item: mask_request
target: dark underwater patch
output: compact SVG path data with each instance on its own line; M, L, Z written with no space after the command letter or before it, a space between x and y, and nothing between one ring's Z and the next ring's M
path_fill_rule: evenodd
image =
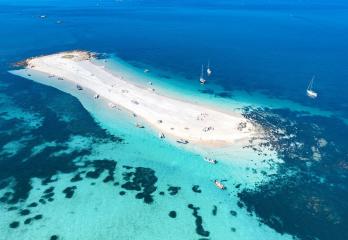
M13 211L18 209L18 207L12 206L13 207L10 207L6 210L10 211Z
M167 189L169 194L173 196L177 194L181 188L182 187L176 186L171 186L169 185L168 189Z
M39 215L35 215L33 218L33 219L38 220L42 219L43 217L43 215L41 214L37 214Z
M81 181L84 179L81 177L81 173L77 173L73 178L72 177L70 181L72 182L76 182Z
M53 195L54 197L54 192L50 192L52 193L48 193L44 195L42 195L42 198L44 198L48 200L48 199L52 199Z
M200 185L195 185L192 187L192 191L196 193L201 193L202 192L199 186Z
M17 221L13 221L15 222L11 222L9 225L10 228L15 228L19 227L19 224L21 224Z
M54 188L55 187L51 187L47 188L44 192L45 194L49 194L53 192Z
M217 207L218 206L214 205L212 211L212 215L215 216L217 215Z
M176 218L177 214L176 211L170 211L168 215L170 216L168 217L175 218Z
M237 204L241 207L245 206L250 213L255 212L261 221L281 233L288 233L306 240L318 239L325 240L333 239L342 240L348 239L346 228L348 224L348 142L346 138L348 134L348 126L339 119L332 117L309 116L301 112L295 112L285 109L274 110L266 109L246 109L245 116L252 121L265 129L265 135L262 142L257 143L259 139L252 140L249 147L261 153L264 148L275 150L280 158L284 160L284 164L278 164L278 171L276 175L272 175L269 182L259 183L255 190L247 189L242 190L238 195L243 203Z
M33 217L32 217L25 219L23 223L26 225L28 225L34 222L35 221L41 220L43 217L43 215L42 214L38 214L36 215Z
M52 235L50 238L50 240L58 240L59 239L58 235Z
M136 166L135 171L128 172L124 172L123 175L123 180L127 182L123 184L122 183L121 187L128 190L133 191L137 191L136 198L139 199L143 199L144 202L149 204L153 202L154 201L153 196L152 194L156 191L157 187L155 185L157 181L157 177L155 175L155 171L149 168L137 167Z
M210 232L205 230L203 227L203 221L202 217L198 214L199 207L196 207L192 204L188 204L188 208L192 209L193 211L192 215L195 217L196 233L204 237L209 237L210 233Z
M86 164L86 166L90 166L94 167L94 171L90 171L86 173L86 177L89 178L97 179L104 171L107 171L108 172L108 176L106 176L103 180L104 183L111 182L109 181L114 181L114 173L116 166L116 161L112 160L96 160L92 161L88 161Z
M65 193L65 198L70 198L68 199L72 198L75 192L75 190L78 188L75 186L70 186L72 187L68 187L63 190L64 195Z
M27 225L31 223L32 219L33 218L27 218L26 220L25 218L24 224Z
M28 126L25 120L18 118L7 118L5 113L1 111L0 118L0 148L9 142L26 138L23 148L19 149L14 155L0 154L0 188L11 186L13 193L11 196L0 197L0 200L7 204L15 204L22 200L26 200L32 188L31 181L34 177L42 180L42 184L46 185L57 180L56 175L59 173L75 173L80 168L72 161L77 158L90 155L90 147L58 155L54 153L62 151L68 150L66 144L72 136L92 137L94 142L108 142L123 143L122 139L111 135L99 127L91 116L82 106L77 99L68 94L63 93L53 88L34 83L30 81L24 81L18 77L8 74L4 74L4 80L8 86L3 88L2 92L6 94L11 100L14 106L41 119L40 124L34 128ZM39 153L32 155L32 149L36 146L49 142L55 142L57 146L50 146L45 148ZM48 193L45 197L48 201L53 201L52 194ZM104 181L112 181L110 174ZM42 199L41 202L43 204L47 202ZM79 180L78 176L72 180Z
M123 165L122 167L128 170L132 169L133 167L127 165Z
M30 210L26 209L22 209L24 210L21 210L19 214L22 216L25 216L30 214Z
M37 207L39 205L35 202L34 202L30 204L29 203L28 207L33 208L33 207Z
M233 210L232 211L231 209L230 214L235 217L236 215L237 217L237 212Z

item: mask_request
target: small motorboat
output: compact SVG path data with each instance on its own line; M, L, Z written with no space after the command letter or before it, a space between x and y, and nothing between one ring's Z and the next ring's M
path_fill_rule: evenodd
M188 144L189 142L189 141L184 139L181 139L177 140L177 143L184 144Z
M41 15L40 18L44 19L45 17L46 19L46 15Z
M145 69L144 72L144 73L148 73L150 70L149 69Z
M82 86L78 85L76 85L76 88L79 90L83 90Z
M313 98L311 99L317 98L318 95L317 92L316 92L312 89L313 87L313 82L315 78L315 76L313 76L306 91L308 97Z
M216 164L217 162L217 160L205 157L204 160L212 164Z
M136 127L139 128L144 128L144 126L138 123L136 123Z
M94 97L94 99L98 99L100 97L99 94L95 94Z
M227 189L225 187L220 181L216 180L214 182L216 186L217 187L222 190L223 190Z

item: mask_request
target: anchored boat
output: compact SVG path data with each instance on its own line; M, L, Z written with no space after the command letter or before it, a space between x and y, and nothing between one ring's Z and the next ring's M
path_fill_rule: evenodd
M216 164L217 162L217 160L205 157L204 160L212 164Z
M203 64L201 70L200 82L202 85L205 84L206 80L204 79L203 68Z
M136 123L136 127L139 128L144 128L144 125L142 125L138 123Z
M189 143L189 141L184 139L180 139L176 141L178 142L176 143L185 144Z
M313 89L313 84L315 77L316 76L313 76L310 82L306 92L308 97L313 98L311 99L317 98L318 95L317 92L316 93Z
M217 187L222 190L223 190L227 189L225 187L220 181L216 180L214 182L216 186Z
M207 70L207 74L209 77L212 73L212 71L210 67L210 61L208 61Z

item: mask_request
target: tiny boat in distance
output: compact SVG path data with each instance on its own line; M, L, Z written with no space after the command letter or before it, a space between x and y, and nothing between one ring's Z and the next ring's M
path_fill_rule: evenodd
M220 181L216 180L214 182L216 186L217 187L222 190L225 190L225 187Z
M212 164L216 164L217 162L217 160L205 157L204 160Z
M160 133L159 136L159 138L163 139L164 137L165 139L165 135L162 133Z
M318 95L317 92L316 93L313 89L313 82L315 78L315 76L313 76L310 82L306 92L308 97L313 98L311 99L317 98Z
M145 69L144 72L144 73L148 73L150 70L149 69Z
M212 71L210 67L210 61L208 61L207 71L207 75L210 76L212 73Z
M76 85L76 88L79 90L83 90L82 86L78 85Z
M200 80L200 82L202 85L205 84L206 80L204 79L203 72L203 64L202 66Z
M181 140L177 140L177 143L184 144L190 143L188 142L190 141L183 139L179 139Z
M136 125L137 128L144 128L144 126L138 123Z

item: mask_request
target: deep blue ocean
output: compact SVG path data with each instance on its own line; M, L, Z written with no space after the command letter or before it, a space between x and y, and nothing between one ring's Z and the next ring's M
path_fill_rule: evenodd
M80 49L102 53L115 54L125 61L136 66L148 66L181 76L190 84L197 82L201 65L209 60L214 72L214 78L200 92L212 97L238 100L236 92L241 91L251 94L262 94L267 101L281 99L329 112L331 116L312 116L287 108L259 108L245 109L245 116L268 129L268 143L284 162L268 184L258 183L256 190L245 190L238 192L238 206L257 218L259 223L268 227L278 233L301 239L348 239L346 228L348 221L348 128L346 120L348 116L348 69L346 65L348 53L348 3L344 1L209 1L115 1L35 1L25 0L15 1L0 0L0 76L1 94L11 99L11 103L19 108L32 111L45 118L45 127L39 130L26 130L20 123L21 117L5 117L12 110L4 99L0 105L0 147L13 142L29 132L26 150L11 154L0 153L0 190L10 188L10 178L17 179L22 185L11 193L1 192L4 209L9 209L11 204L26 201L33 177L51 182L57 172L74 173L81 170L68 160L90 153L84 152L70 153L65 157L55 159L63 164L46 164L42 173L38 170L52 149L48 149L43 156L33 159L31 165L28 151L38 142L68 142L68 136L75 134L122 141L122 136L114 136L98 126L76 99L60 92L20 78L9 73L15 62L34 56L67 50ZM197 239L222 239L220 234L210 236L200 228L196 205L190 205L189 210L195 217ZM139 180L144 186L155 178L150 169L157 169L155 164L146 168L137 168L131 175L147 177ZM304 94L312 75L316 75L314 87L320 96L314 100L310 99ZM88 119L81 125L60 123L56 115L63 114L73 115L72 119ZM91 161L88 166L95 166L95 172L115 169L111 162L96 163ZM16 223L23 220L14 220L1 228L20 231ZM237 235L239 239L266 239L267 234L255 236ZM317 153L316 148L321 149L321 160L302 160ZM296 137L286 138L273 129L279 128ZM81 239L81 236L53 238L47 232L47 239ZM21 233L24 239L43 235L29 235L30 229ZM66 129L55 136L52 129ZM15 239L10 231L4 240ZM55 99L48 108L44 102ZM75 188L68 188L66 197ZM124 237L104 239L132 239ZM65 110L60 104L70 107ZM230 231L238 233L238 228ZM141 167L134 163L133 167Z
M345 59L348 53L348 29L347 5L330 3L314 4L304 2L283 4L249 4L242 1L238 3L201 1L197 4L184 1L165 3L154 1L81 1L66 3L62 1L39 1L34 4L25 0L23 6L5 2L1 10L1 62L5 64L24 57L55 51L79 48L102 52L112 52L129 61L137 61L184 75L195 80L203 61L210 60L217 73L215 81L227 90L241 89L251 91L261 91L267 94L297 101L306 104L312 104L303 93L312 76L316 75L315 85L321 96L315 104L320 108L330 109L347 116L348 110L346 94L348 71L344 66ZM49 16L44 22L39 18L40 14ZM55 24L59 19L63 24Z

